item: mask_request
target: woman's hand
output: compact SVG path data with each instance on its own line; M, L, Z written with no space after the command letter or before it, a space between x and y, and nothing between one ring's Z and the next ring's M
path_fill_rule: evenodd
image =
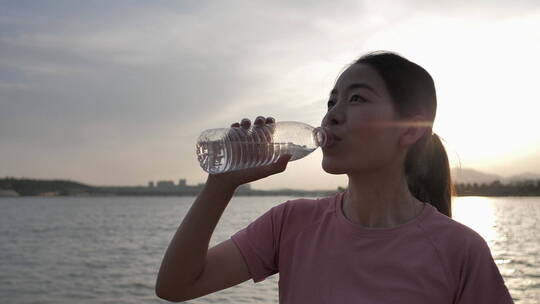
M223 186L235 188L243 184L255 181L277 173L283 172L286 168L287 164L291 157L291 155L281 155L277 162L264 166L233 171L217 174L209 174L207 183L208 182L221 184ZM261 127L266 124L270 126L272 131L275 120L271 116L265 119L263 116L259 116L255 119L254 126L257 127ZM251 121L245 117L239 124L238 122L231 124L231 128L241 128L247 131L251 126Z

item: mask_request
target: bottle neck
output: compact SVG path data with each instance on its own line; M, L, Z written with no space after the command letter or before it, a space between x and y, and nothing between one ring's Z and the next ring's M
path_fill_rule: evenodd
M321 127L318 127L314 129L314 133L315 143L318 147L325 147L329 145L332 141L332 137L330 133L325 128Z

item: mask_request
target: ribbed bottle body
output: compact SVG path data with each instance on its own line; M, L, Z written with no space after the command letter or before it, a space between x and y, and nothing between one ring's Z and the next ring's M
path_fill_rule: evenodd
M314 151L318 146L314 128L306 124L297 122L279 122L273 125L253 126L249 129L237 128L209 129L203 132L198 139L196 147L198 160L203 170L211 174L216 174L248 168L263 166L276 162L281 155L288 154L292 155L291 161L302 158Z

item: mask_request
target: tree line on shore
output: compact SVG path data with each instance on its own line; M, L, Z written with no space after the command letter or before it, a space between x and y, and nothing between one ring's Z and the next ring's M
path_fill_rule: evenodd
M67 180L51 180L23 179L9 178L0 179L0 191L9 191L14 192L19 196L48 196L107 195L196 195L196 192L190 192L179 190L149 191L145 191L146 187L122 187L113 191L104 188L91 186L76 182ZM489 183L458 183L454 184L456 196L540 196L540 179L536 180L530 180L518 181L506 184L496 181ZM308 190L272 190L268 191L251 189L253 190L240 191L235 194L240 195L329 195L336 190L318 190L314 191ZM345 191L344 187L338 187L337 191Z
M490 183L459 183L455 184L455 191L458 196L465 196L469 195L482 196L540 196L540 179L536 180L529 180L517 181L506 184L504 184L497 180Z

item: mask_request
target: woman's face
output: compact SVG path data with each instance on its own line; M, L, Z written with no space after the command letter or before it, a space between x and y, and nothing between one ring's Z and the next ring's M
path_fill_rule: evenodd
M341 139L331 146L323 148L323 155L322 166L325 171L332 174L363 173L379 170L383 167L400 164L399 156L404 156L404 150L399 144L399 139L403 131L389 123L396 121L393 104L383 80L376 70L367 64L352 64L339 78L334 88L331 92L328 103L328 111L322 121L321 126L326 127L335 135Z

